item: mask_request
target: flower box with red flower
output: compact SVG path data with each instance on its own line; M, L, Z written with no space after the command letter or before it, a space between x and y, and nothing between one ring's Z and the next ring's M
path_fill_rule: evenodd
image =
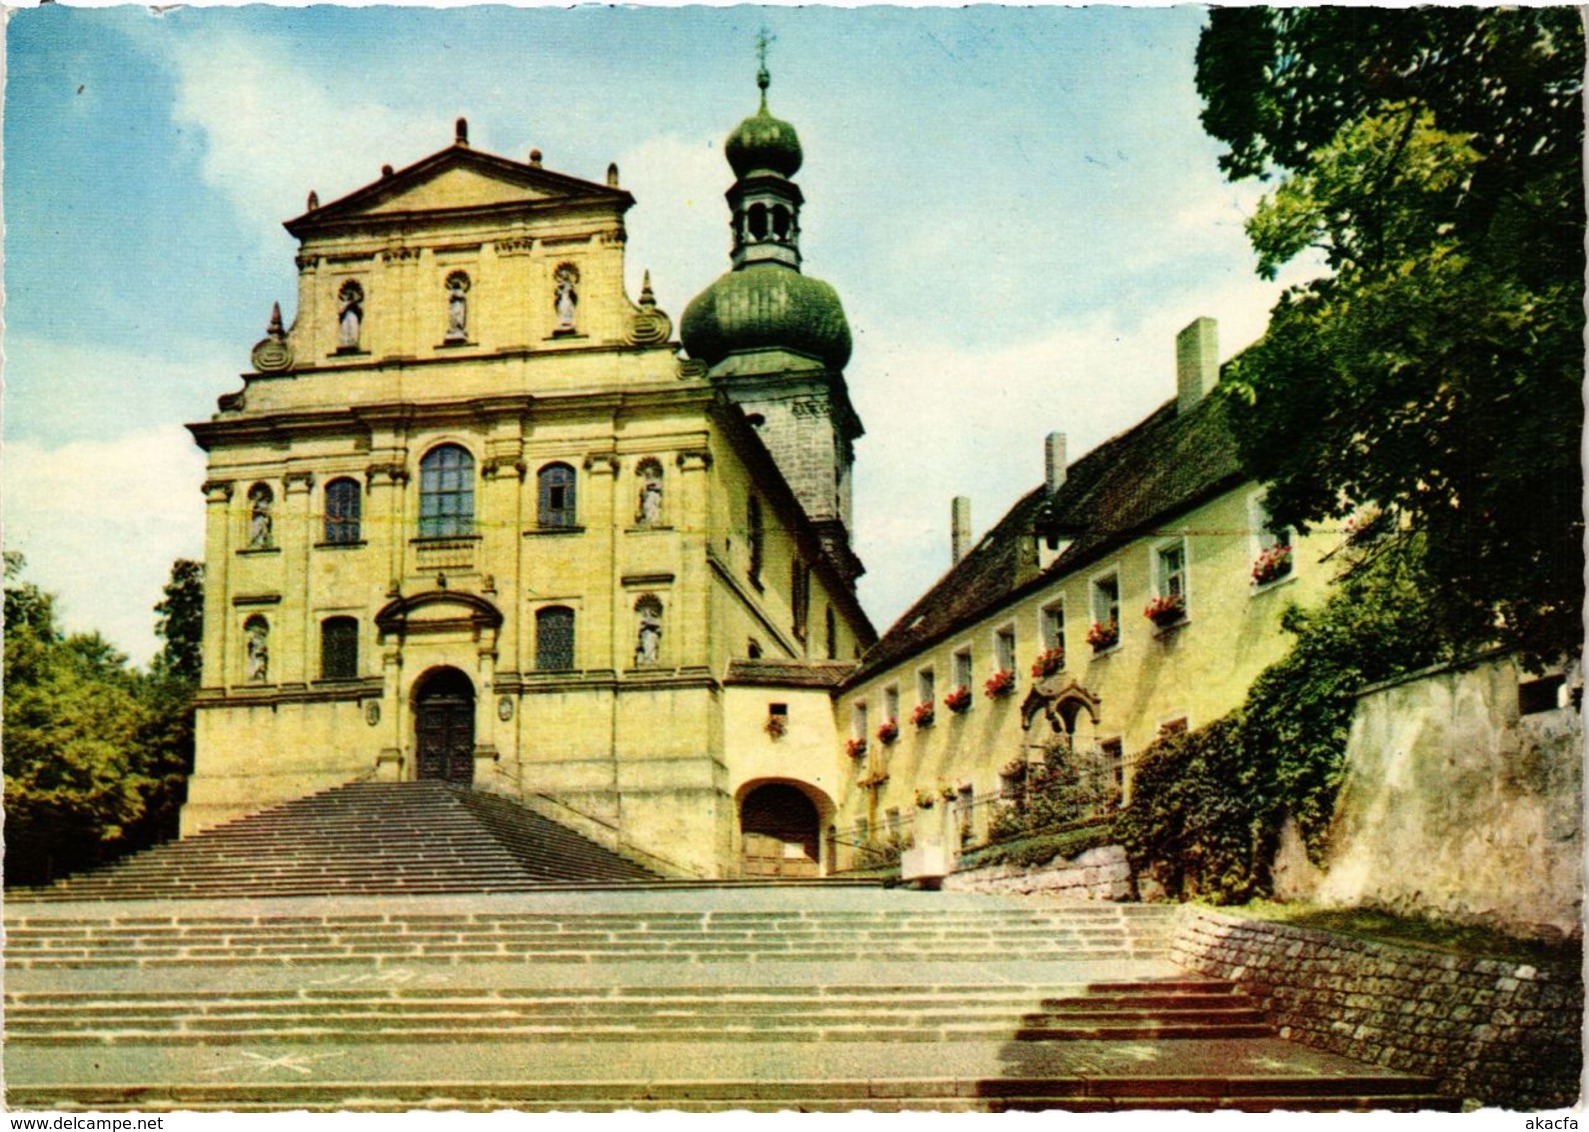
M950 691L944 698L944 704L952 713L959 714L965 712L971 706L972 698L970 691L966 686L960 685Z
M1107 622L1094 622L1089 629L1086 640L1096 653L1113 647L1119 642L1119 631L1118 624L1112 620Z
M1182 594L1169 594L1153 599L1144 609L1144 615L1158 627L1164 628L1175 624L1185 619L1185 600Z
M1277 543L1263 551L1255 561L1252 571L1252 580L1254 585L1266 585L1279 580L1289 575L1293 567L1293 551L1290 545Z
M785 735L787 731L787 716L782 714L770 714L764 725L764 730L771 738L778 739Z
M877 737L882 744L889 745L896 741L900 733L897 721L893 719L883 721L877 732Z
M918 728L930 727L934 723L935 717L934 703L930 700L919 703L913 710L911 720L914 726Z
M933 792L918 789L915 793L915 802L918 807L922 809L932 809L935 805L937 800L936 796Z
M1064 650L1060 646L1042 650L1035 658L1031 670L1033 679L1041 679L1055 675L1064 668Z
M1015 676L1012 670L1002 669L993 674L985 683L984 688L986 696L991 699L996 699L1007 695L1015 688Z
M846 748L847 755L852 758L859 758L865 755L867 748L867 740L863 738L853 738L847 741Z

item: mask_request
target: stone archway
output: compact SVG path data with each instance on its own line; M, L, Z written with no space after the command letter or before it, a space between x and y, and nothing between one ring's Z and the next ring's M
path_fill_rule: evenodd
M820 815L817 804L797 786L784 782L773 782L756 786L744 795L739 806L741 841L741 871L745 876L814 877L820 875Z
M413 694L416 776L423 779L436 779L467 784L473 780L475 740L474 732L475 690L469 678L457 668L443 667L426 672L416 683Z

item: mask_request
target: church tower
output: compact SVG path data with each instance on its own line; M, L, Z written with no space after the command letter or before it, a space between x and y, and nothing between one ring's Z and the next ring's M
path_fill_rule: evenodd
M830 285L801 273L800 211L804 198L793 178L803 160L795 127L771 115L767 103L768 74L764 62L757 75L762 98L757 112L740 123L727 140L725 153L736 179L726 195L731 215L731 269L690 302L681 324L681 339L691 358L704 365L710 380L744 411L815 526L834 568L851 584L864 570L850 546L853 446L864 430L847 394L843 369L851 353L851 335L838 295Z

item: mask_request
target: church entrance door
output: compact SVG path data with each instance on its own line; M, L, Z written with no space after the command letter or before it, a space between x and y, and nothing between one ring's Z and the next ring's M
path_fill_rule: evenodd
M816 806L802 791L791 785L775 783L758 787L745 796L741 804L742 872L750 876L814 877L819 875L819 820Z
M474 765L474 689L467 676L457 669L445 668L428 674L415 691L417 777L424 779L440 779L468 784L472 781Z

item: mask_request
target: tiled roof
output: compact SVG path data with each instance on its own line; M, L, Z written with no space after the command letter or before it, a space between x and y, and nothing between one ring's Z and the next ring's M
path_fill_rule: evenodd
M736 659L731 661L725 684L830 688L837 686L856 667L852 661L800 661L776 659Z
M1175 515L1244 481L1225 398L1216 391L1183 415L1173 400L1131 429L1102 444L1067 469L1067 479L1051 500L1042 484L1022 496L988 533L885 633L846 682L849 687L964 628L1012 600L1087 565L1125 543L1148 534ZM1047 570L1039 575L1036 536L1040 531L1070 543Z

